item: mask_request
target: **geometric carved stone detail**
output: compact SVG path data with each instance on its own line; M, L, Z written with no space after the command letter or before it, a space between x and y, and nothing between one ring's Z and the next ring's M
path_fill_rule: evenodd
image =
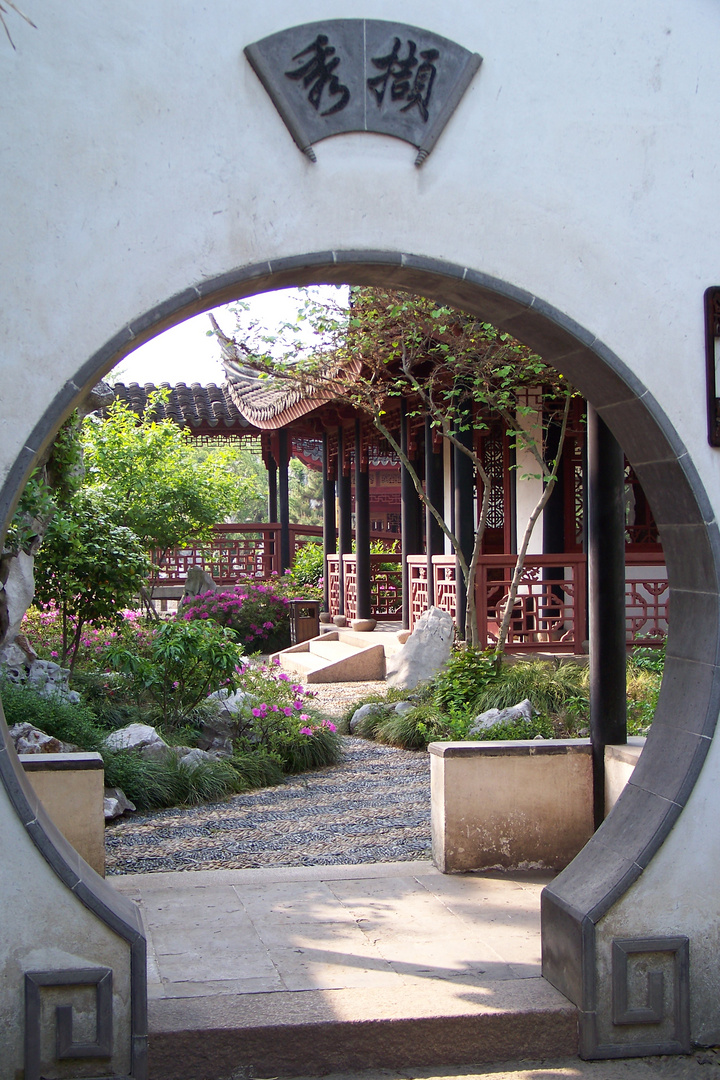
M40 1080L41 1024L41 987L61 988L66 987L95 986L96 996L96 1037L93 1043L74 1043L73 1038L73 1009L71 1004L56 1007L56 1061L71 1058L106 1058L112 1055L113 1031L112 970L108 968L87 968L25 973L25 1080Z
M612 944L612 1021L614 1025L657 1025L670 1018L673 1022L673 1037L669 1040L652 1044L644 1053L660 1054L688 1053L690 1049L689 968L689 942L687 936L617 939ZM632 1007L629 1003L629 969L633 957L655 953L670 953L673 957L672 1017L666 1017L665 975L659 970L647 972L646 1004Z

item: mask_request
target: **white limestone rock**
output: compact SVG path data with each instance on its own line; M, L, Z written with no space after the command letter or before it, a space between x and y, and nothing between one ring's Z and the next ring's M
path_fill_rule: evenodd
M389 686L411 689L434 675L442 668L449 658L454 634L454 626L452 618L447 612L437 607L432 607L421 616L403 648L387 659L387 672L386 681Z
M121 816L126 812L136 810L135 804L129 800L121 788L110 788L106 787L104 793L104 817L106 821Z
M34 573L34 555L21 551L8 561L8 576L4 584L4 599L7 610L8 627L4 638L4 642L12 642L20 631L20 626L23 618L33 599L35 590Z
M360 707L354 712L349 724L349 728L350 734L355 734L361 722L367 717L377 713L384 713L386 710L382 703L368 703Z
M112 750L137 750L145 757L166 757L171 753L171 749L153 726L139 723L133 723L110 734L105 741L106 746Z
M467 738L478 737L485 731L499 724L519 720L531 721L537 713L529 699L526 698L518 704L501 710L496 708L491 709L477 716L468 730Z
M65 745L60 740L47 734L28 722L16 724L9 729L17 754L51 754L65 752Z
M197 596L210 592L217 592L219 587L210 574L205 571L202 567L198 566L189 567L184 588L182 600L188 601Z

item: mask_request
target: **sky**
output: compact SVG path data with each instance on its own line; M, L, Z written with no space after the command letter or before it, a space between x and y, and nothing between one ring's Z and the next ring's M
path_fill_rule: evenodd
M220 362L220 349L215 337L206 335L212 326L206 313L188 320L159 335L127 356L108 377L109 382L168 383L174 385L179 382L207 384L213 382L219 385L225 379L224 370ZM293 322L301 300L297 290L283 290L251 297L247 302L249 309L242 320L256 320L270 330L284 322ZM229 336L236 336L236 315L224 306L213 311L222 330ZM343 303L346 292L327 286L322 286L308 291L320 298L327 296Z

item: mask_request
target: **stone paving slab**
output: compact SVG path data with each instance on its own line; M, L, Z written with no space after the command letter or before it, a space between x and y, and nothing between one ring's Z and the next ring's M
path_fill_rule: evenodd
M210 1080L231 1075L240 1062L260 1075L291 1075L302 1069L323 1073L335 1067L470 1060L481 1043L489 1058L508 1056L517 1046L571 1052L576 1046L576 1009L540 976L539 896L549 873L442 875L427 861L354 866L274 868L115 876L111 884L139 903L148 936L151 1075L156 1080Z
M555 1058L542 1061L510 1061L499 1064L465 1068L385 1069L330 1073L326 1075L325 1080L720 1080L720 1060L715 1050L701 1050L687 1057L658 1057L595 1062L583 1062L576 1058L568 1059ZM296 1080L310 1080L304 1076Z
M140 904L153 960L149 990L153 999L202 996L203 985L208 984L208 995L411 986L419 979L477 988L505 980L536 978L540 975L539 894L551 874L495 874L441 875L428 861L356 867L317 867L115 876L111 883Z

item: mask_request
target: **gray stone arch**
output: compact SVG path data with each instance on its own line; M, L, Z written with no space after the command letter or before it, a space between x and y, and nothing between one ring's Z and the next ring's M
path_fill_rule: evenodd
M690 456L654 398L617 355L565 314L538 297L468 267L398 252L352 250L319 252L244 267L193 286L165 301L119 331L68 380L31 434L0 491L0 508L5 525L34 461L82 395L132 348L181 320L228 301L273 289L319 283L383 285L423 294L485 318L525 342L563 373L592 403L619 440L651 501L665 552L672 599L672 615L665 677L653 729L638 768L611 814L573 863L544 891L542 923L544 974L581 1009L584 1052L589 1056L610 1056L614 1050L598 1045L597 1032L603 1006L597 1003L597 925L644 871L669 834L689 798L709 748L720 708L720 671L718 653L720 539L711 507ZM140 1042L144 1035L144 973L141 969L141 935L136 918L98 880L87 881L68 847L47 823L40 808L30 805L2 724L0 775L14 810L53 870L95 916L130 943L133 950L134 1037L138 1050L133 1076L142 1077Z

